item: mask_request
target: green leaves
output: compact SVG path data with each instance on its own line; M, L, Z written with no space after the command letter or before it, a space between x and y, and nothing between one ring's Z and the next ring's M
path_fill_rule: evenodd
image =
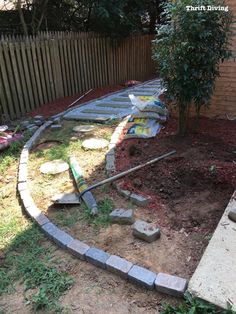
M191 104L195 104L196 112L199 113L201 106L208 106L214 89L215 80L219 73L219 65L222 59L227 58L231 55L228 47L230 32L230 25L232 18L230 12L218 11L186 11L186 5L198 6L205 5L224 5L224 0L176 0L175 2L167 5L163 14L162 25L158 25L156 38L153 42L153 58L157 63L159 75L163 79L163 83L167 90L166 95L168 99L174 99L173 103L179 107L183 106L186 110ZM185 119L180 120L185 123ZM185 114L184 110L181 111Z

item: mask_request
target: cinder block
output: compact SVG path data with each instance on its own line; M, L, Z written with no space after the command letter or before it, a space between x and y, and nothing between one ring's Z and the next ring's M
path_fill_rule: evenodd
M147 269L140 266L134 265L130 270L128 273L128 277L130 281L135 283L146 287L147 289L152 290L154 289L154 284L157 274Z
M106 268L110 271L119 275L124 278L126 278L128 277L128 273L129 271L133 265L133 264L125 259L115 255L111 255L106 262Z
M83 260L85 260L85 253L91 248L88 245L78 240L75 239L67 245L67 249L74 255L80 259Z
M106 268L106 262L110 256L111 255L107 253L102 250L98 249L93 247L94 248L91 248L85 253L86 259L89 262L95 265L104 269Z
M42 230L46 233L46 235L60 246L64 248L65 247L74 240L71 236L54 225L54 224L50 222L42 226Z
M166 274L162 273L158 273L158 274L155 281L155 287L158 292L160 292L172 295L176 297L182 297L184 294L186 290L187 286L187 280L179 277Z

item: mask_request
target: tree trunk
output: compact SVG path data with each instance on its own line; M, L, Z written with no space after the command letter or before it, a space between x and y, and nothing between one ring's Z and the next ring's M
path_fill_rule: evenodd
M181 105L180 103L179 108L179 118L178 123L179 121L178 126L178 133L180 136L184 136L186 134L187 124L187 114L188 106L186 105Z
M18 0L17 3L17 7L20 19L24 34L26 37L28 34L28 32L27 25L26 25L23 13L21 6L21 0Z

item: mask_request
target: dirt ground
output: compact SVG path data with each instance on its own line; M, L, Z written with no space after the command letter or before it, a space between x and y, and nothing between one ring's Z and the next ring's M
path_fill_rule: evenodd
M200 127L197 133L193 132L183 140L176 137L176 120L171 119L156 138L148 140L124 140L119 146L116 154L118 171L126 169L172 149L178 150L176 155L138 172L121 181L124 187L142 194L152 196L152 203L146 208L137 207L120 197L112 187L105 187L94 190L93 194L98 201L108 198L112 200L115 208L134 208L136 218L156 223L161 229L161 239L149 244L134 238L130 226L110 225L95 227L92 223L84 219L80 219L83 209L78 206L62 207L54 206L51 201L51 197L58 192L70 192L74 190L73 180L68 171L53 177L40 175L39 167L46 156L37 155L42 148L36 149L32 155L30 163L30 169L31 190L36 203L49 217L53 221L76 238L114 254L124 257L133 262L157 272L164 272L190 279L207 245L236 185L235 164L236 139L234 135L236 131L236 124L228 121L214 121L202 118ZM161 302L174 304L179 301L154 292L148 292L86 263L78 261L59 249L57 253L66 262L62 266L72 274L76 281L76 285L66 294L62 301L63 305L73 304L74 311L80 313L94 313L94 305L97 313L101 313L105 311L121 313L158 313ZM78 143L82 139L71 131L76 122L65 122L63 130L67 129L66 141L77 158L84 171L87 182L91 184L105 177L104 164L105 149L98 152L84 151ZM101 137L106 135L107 139L114 130L114 126L105 126L98 125L94 135ZM48 131L42 140L49 139L63 139L60 134Z

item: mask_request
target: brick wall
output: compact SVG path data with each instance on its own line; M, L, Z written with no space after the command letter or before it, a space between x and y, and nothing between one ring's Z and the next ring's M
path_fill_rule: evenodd
M232 46L233 53L235 54L235 59L233 58L229 60L222 63L220 67L220 72L221 76L217 79L214 94L212 98L211 107L207 109L202 110L202 115L210 117L214 117L225 118L226 113L231 116L236 117L236 0L226 0L226 4L229 5L229 9L233 12L234 18L232 27L233 31Z

